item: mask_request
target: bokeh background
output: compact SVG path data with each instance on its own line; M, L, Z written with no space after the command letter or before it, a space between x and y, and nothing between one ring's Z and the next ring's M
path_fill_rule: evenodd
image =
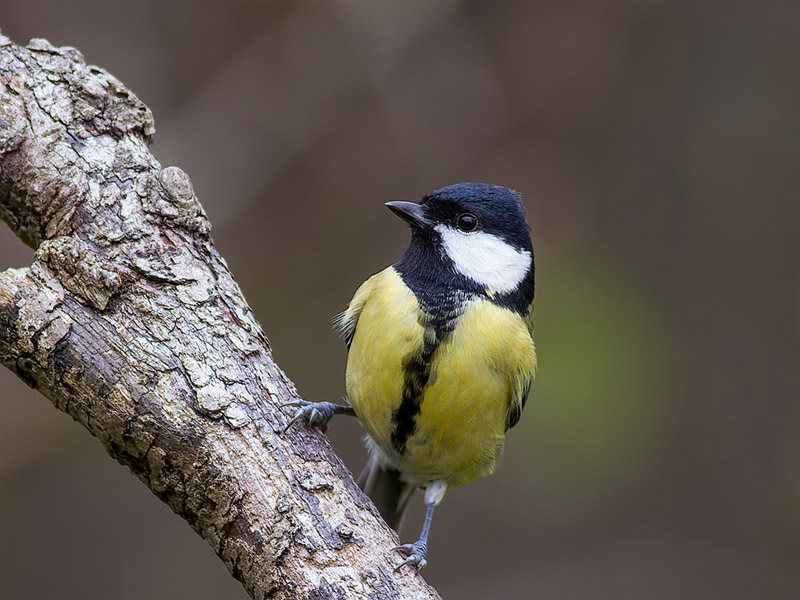
M498 183L521 191L534 232L537 263L536 337L540 369L522 422L509 434L505 457L495 476L450 491L434 522L427 579L448 599L787 599L800 597L800 268L800 5L796 2L542 2L162 0L2 0L0 28L18 44L42 36L56 45L72 45L125 82L154 112L157 130L152 150L163 165L178 165L189 174L213 224L213 236L273 344L275 357L308 400L337 400L342 397L345 350L329 324L362 280L400 257L409 236L404 226L381 205L389 199L417 199L432 189L463 180ZM0 378L0 591L2 599L244 599L245 594L202 540L102 450L89 434L3 369ZM329 429L336 447L356 473L364 462L359 425L342 419ZM0 228L0 268L27 265L33 254L4 227ZM415 540L423 513L418 497L401 537Z

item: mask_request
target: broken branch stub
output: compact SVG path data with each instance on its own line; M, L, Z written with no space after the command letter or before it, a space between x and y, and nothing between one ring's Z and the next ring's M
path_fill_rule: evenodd
M0 361L88 429L122 463L205 538L254 598L437 598L436 592L410 571L392 572L396 535L385 525L323 436L300 427L280 435L289 417L277 407L298 397L292 384L273 362L268 342L210 237L210 225L186 174L176 167L161 168L146 146L155 129L149 109L113 76L84 62L78 51L34 39L25 49L0 36L0 216L36 253L31 267L0 272Z

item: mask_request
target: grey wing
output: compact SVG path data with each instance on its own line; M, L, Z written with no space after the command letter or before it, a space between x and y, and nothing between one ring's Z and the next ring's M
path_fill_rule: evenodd
M530 391L531 383L531 379L528 379L523 389L520 402L510 402L506 417L506 422L505 431L507 431L516 425L519 421Z
M334 318L334 326L342 336L349 351L356 329L357 323L363 308L370 294L375 283L375 275L361 285L355 293L346 310L341 313Z

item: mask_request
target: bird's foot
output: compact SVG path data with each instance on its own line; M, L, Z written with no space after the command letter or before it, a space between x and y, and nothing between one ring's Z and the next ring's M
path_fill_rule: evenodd
M417 572L426 566L426 562L427 545L423 540L419 540L411 544L405 544L392 549L398 551L406 557L404 561L397 565L394 570L396 571L408 564Z
M299 407L293 417L288 423L284 429L284 433L293 425L299 421L304 420L310 425L318 425L323 432L327 431L328 422L337 412L338 406L330 402L313 402L302 400L297 400L281 405L281 408L291 406Z

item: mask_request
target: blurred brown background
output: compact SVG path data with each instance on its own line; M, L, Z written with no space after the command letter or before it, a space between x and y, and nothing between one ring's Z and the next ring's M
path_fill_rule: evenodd
M381 205L391 198L415 199L435 188L463 180L495 182L521 191L533 227L537 258L537 338L540 372L521 424L510 433L503 462L494 476L451 491L434 521L427 578L448 599L787 599L800 597L800 375L799 273L800 201L800 12L798 2L354 2L3 0L0 28L18 44L36 36L74 47L124 81L155 113L157 132L152 150L163 165L179 165L189 174L214 226L213 235L272 342L276 358L307 399L336 400L342 396L345 351L329 324L362 280L399 257L408 239L405 227ZM202 540L104 452L86 432L3 369L0 382L0 598L7 599L243 599L245 594ZM356 473L364 462L359 425L341 419L329 432L341 454ZM26 265L33 254L1 226L0 268ZM401 537L415 539L422 517L420 497Z

